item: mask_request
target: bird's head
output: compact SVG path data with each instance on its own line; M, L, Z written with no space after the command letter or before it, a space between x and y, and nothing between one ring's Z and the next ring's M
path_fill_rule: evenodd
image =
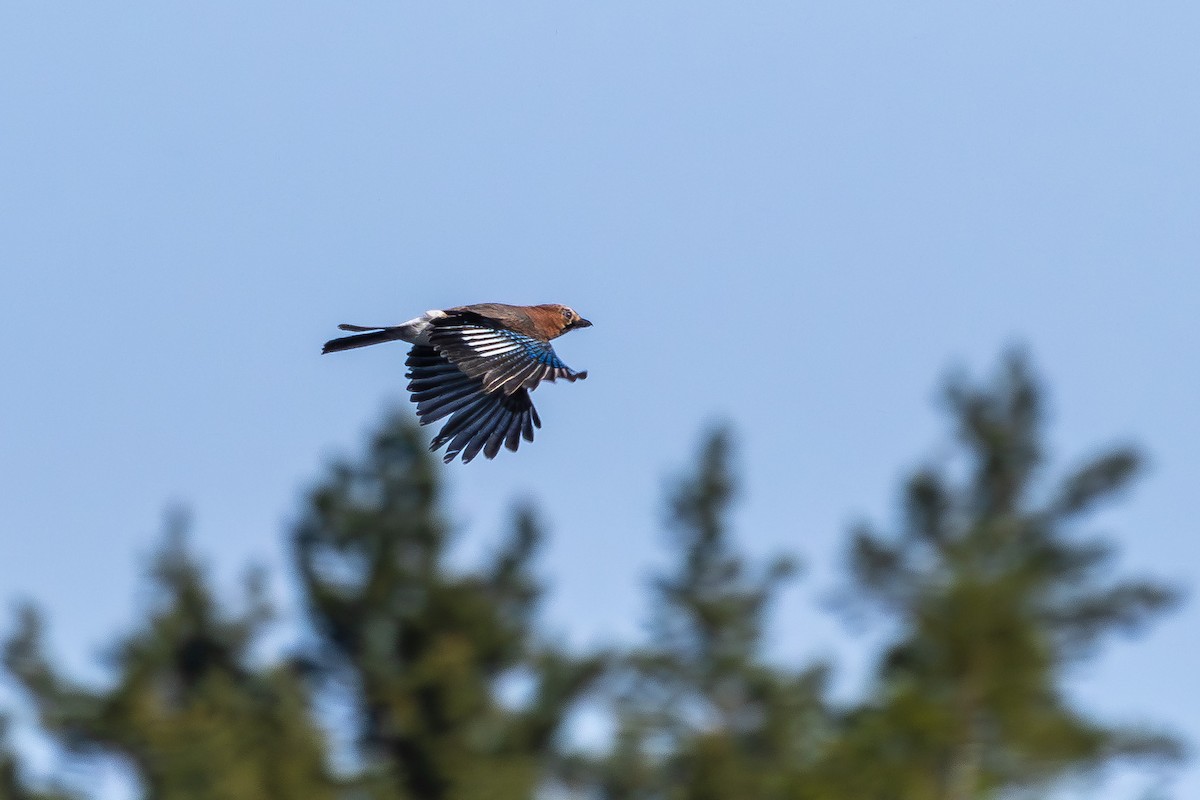
M549 304L536 307L546 311L546 320L551 321L558 331L549 338L553 338L575 329L591 327L592 323L582 317L570 307L558 304Z

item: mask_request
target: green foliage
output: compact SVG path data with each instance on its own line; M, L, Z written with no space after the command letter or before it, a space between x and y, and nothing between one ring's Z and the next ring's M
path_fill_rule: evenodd
M612 756L595 770L601 795L612 800L663 798L694 800L776 798L798 768L815 757L826 724L821 698L827 672L823 666L797 671L774 667L764 660L764 628L767 609L796 568L790 559L778 557L755 569L734 545L728 518L738 489L730 462L732 436L726 428L711 432L702 446L695 472L677 481L668 498L668 527L677 565L653 581L652 645L632 655L618 704L619 730Z
M377 778L370 784L379 796L421 800L530 798L553 759L554 742L569 708L600 672L599 658L575 659L535 638L531 627L540 589L529 568L542 534L530 507L518 508L509 539L486 569L456 574L445 563L448 529L442 513L437 468L417 430L399 415L386 421L361 463L335 465L326 481L314 490L294 536L295 555L316 636L310 658L312 669L329 684L347 687L357 707L362 756ZM530 700L516 709L500 701L497 683L514 674L531 684Z
M1178 757L1179 743L1160 733L1097 722L1071 706L1062 692L1066 671L1114 630L1138 630L1177 601L1178 592L1155 581L1111 578L1113 550L1109 543L1083 536L1079 528L1086 515L1124 490L1138 474L1143 459L1130 447L1116 448L1083 464L1047 492L1044 486L1045 451L1043 393L1021 354L1011 354L994 384L977 388L962 380L951 382L946 395L955 430L958 459L919 469L905 483L900 529L887 535L864 525L853 534L849 557L856 595L869 598L897 633L883 659L874 696L848 716L845 734L835 745L825 767L852 796L923 798L984 798L1015 787L1044 785L1069 774L1093 770L1118 757Z
M251 797L282 800L333 797L333 785L324 772L324 740L308 713L308 696L297 675L285 666L257 667L250 656L270 616L260 575L247 580L247 610L233 616L217 605L200 566L185 548L182 520L177 519L150 572L154 601L146 621L117 645L111 659L115 677L110 688L89 688L62 675L45 654L41 617L30 607L22 611L18 629L5 646L5 664L33 696L43 727L69 751L84 754L114 754L133 765L149 797L159 800L240 800Z
M240 612L218 603L202 568L185 547L182 520L176 520L150 571L151 602L142 621L111 649L111 681L99 689L71 679L48 657L40 614L26 606L4 648L5 665L31 695L43 728L70 756L114 755L131 766L152 800L531 800L549 785L594 800L984 800L1018 792L1049 793L1062 778L1092 772L1119 758L1178 759L1182 745L1160 731L1097 721L1067 701L1067 670L1093 655L1112 632L1138 632L1177 601L1179 592L1154 580L1116 577L1114 547L1086 532L1089 515L1124 492L1141 472L1141 454L1126 446L1101 453L1055 481L1048 480L1042 391L1022 356L1011 355L992 384L953 380L946 392L954 455L915 470L904 482L895 530L861 525L850 534L850 595L882 621L889 638L862 699L837 708L826 699L831 667L782 665L767 658L765 633L772 605L797 569L783 556L756 563L738 548L730 520L738 493L731 432L715 429L666 497L670 565L652 580L649 642L612 658L575 656L538 635L537 614L542 589L531 567L544 534L530 505L518 506L503 544L476 569L452 569L446 555L451 538L436 462L406 415L387 418L360 459L335 463L307 496L290 539L306 624L298 656L283 664L253 659L271 617L260 575L251 575ZM616 731L607 753L562 753L565 720L604 675ZM30 790L13 755L0 747L0 800L71 800L70 792ZM317 712L340 703L353 729L325 737ZM336 750L349 775L332 776L326 767ZM501 687L523 687L519 701Z

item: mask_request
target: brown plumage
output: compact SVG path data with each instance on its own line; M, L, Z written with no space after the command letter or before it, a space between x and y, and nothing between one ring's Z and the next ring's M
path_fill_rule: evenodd
M507 329L533 337L541 341L550 341L577 327L588 327L591 323L581 318L570 308L559 304L545 304L530 306L519 306L490 303L448 308L447 313L473 314L502 325Z
M532 442L534 429L541 425L528 393L542 382L562 378L571 382L587 377L586 371L575 372L559 359L549 342L568 331L592 325L567 306L552 304L529 306L486 303L432 311L398 326L370 327L343 324L338 327L356 334L331 340L324 345L323 354L397 340L413 343L407 360L409 389L422 425L450 416L433 441L431 450L449 444L444 460L448 462L460 453L465 464L482 451L487 459L493 458L502 444L515 452L521 438Z

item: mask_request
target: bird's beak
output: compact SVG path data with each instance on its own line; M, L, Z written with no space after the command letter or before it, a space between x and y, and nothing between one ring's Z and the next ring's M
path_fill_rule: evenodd
M593 323L586 319L580 318L568 326L572 329L591 327Z

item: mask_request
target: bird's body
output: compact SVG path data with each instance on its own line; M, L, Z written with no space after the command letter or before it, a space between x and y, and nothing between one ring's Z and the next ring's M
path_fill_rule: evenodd
M540 383L562 378L572 382L587 377L586 371L574 372L561 361L548 342L568 331L592 325L568 307L555 304L526 306L486 303L431 311L397 326L371 327L342 324L339 328L356 334L327 341L322 353L336 352L391 341L402 341L412 344L407 361L410 393L421 425L450 417L433 441L431 450L449 444L444 460L448 463L461 453L463 462L472 460L481 450L488 459L493 458L502 444L515 452L521 438L532 442L534 429L541 424L528 393Z

